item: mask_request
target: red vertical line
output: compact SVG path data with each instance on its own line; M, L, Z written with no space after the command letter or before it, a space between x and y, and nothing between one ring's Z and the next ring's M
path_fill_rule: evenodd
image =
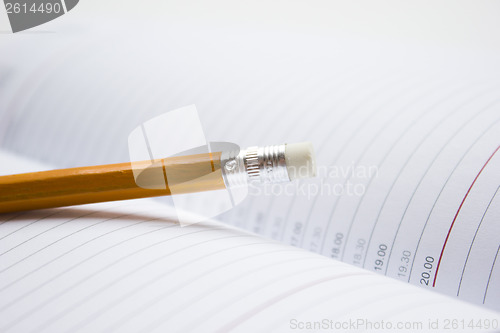
M444 242L439 259L437 264L433 282L432 286L435 287L438 272L445 248L450 235L452 229L460 212L462 207L470 192L475 183L485 168L487 164L488 164L495 154L500 148L500 146L498 146L485 163L475 178L465 195L455 215Z

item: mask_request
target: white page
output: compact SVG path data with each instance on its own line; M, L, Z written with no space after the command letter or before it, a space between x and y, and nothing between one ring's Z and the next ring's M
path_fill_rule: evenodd
M0 218L0 328L2 332L157 332L223 332L288 331L302 325L354 325L360 329L391 325L415 325L423 331L431 331L429 320L445 326L453 317L464 320L464 331L473 331L465 325L471 321L491 326L483 331L493 331L500 319L498 314L446 297L438 295L305 251L226 226L217 222L207 222L183 228L172 222L170 209L151 200L135 200L127 202L107 203L38 211L4 214ZM0 151L5 171L11 172L6 165L19 169L19 159ZM24 162L24 168L31 166Z
M12 53L2 56L10 71L12 78L1 95L3 136L0 142L10 149L63 166L122 161L126 159L126 137L135 126L164 111L196 102L210 140L234 141L242 146L311 140L316 147L320 165L337 168L338 176L302 183L310 188L361 186L363 195L301 194L301 188L291 188L292 195L252 195L242 206L222 217L226 222L392 277L500 310L498 252L500 241L495 221L498 217L499 155L494 153L500 144L498 116L498 51L485 42L469 47L415 43L402 44L382 39L371 41L335 30L317 30L309 35L291 31L255 29L242 25L230 31L219 27L173 22L135 25L128 22L101 22L90 28L85 23L88 16L82 15L66 25L54 22L54 29L84 26L79 39L65 32L1 41ZM377 171L366 176L349 176L353 168ZM497 30L476 31L477 36L497 37ZM442 18L438 31L454 20L451 14ZM33 61L28 50L48 48Z

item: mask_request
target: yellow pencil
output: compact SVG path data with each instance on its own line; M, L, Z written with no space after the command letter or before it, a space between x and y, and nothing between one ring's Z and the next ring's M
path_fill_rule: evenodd
M217 190L238 186L245 186L251 180L267 183L289 181L300 178L315 176L314 152L310 143L293 144L258 147L253 147L236 152L219 152L173 157L157 160L84 167L37 172L4 176L0 176L0 213L75 205L120 200Z

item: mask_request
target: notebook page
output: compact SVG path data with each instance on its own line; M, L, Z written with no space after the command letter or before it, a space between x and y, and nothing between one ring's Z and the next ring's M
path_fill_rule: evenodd
M488 293L498 280L498 267L495 266L499 243L497 226L498 212L497 192L500 181L497 171L500 158L496 155L500 141L497 96L491 95L467 107L433 112L429 106L417 106L434 114L422 117L416 112L406 119L395 121L391 130L383 131L383 126L394 120L389 113L378 127L374 121L369 124L374 133L366 136L366 141L352 144L337 137L333 142L353 147L333 156L331 165L345 167L346 175L327 180L321 179L316 187L305 185L316 191L326 191L340 183L344 185L345 194L337 197L325 194L310 198L299 197L277 198L270 203L256 197L247 209L255 218L251 222L245 217L242 224L249 228L274 237L288 243L299 246L393 277L499 309L498 297ZM349 184L356 186L362 183L360 195L349 195ZM377 169L373 174L368 173L372 165ZM446 122L441 122L444 117L450 117ZM370 130L367 126L359 131Z
M344 325L356 319L359 329L381 324L384 319L386 325L415 325L427 332L429 319L446 321L452 318L487 322L491 327L484 331L492 331L500 318L497 314L452 299L427 292L312 253L288 246L214 222L201 223L182 228L172 222L165 207L149 200L136 200L129 202L95 204L78 207L7 214L0 216L0 314L1 332L139 332L143 331L196 332L222 332L287 331L296 326L327 320L333 325Z
M1 140L3 146L61 165L76 165L121 161L127 158L125 138L134 127L153 116L182 105L196 103L204 121L209 139L238 142L241 146L308 140L313 141L323 172L318 180L305 182L285 193L270 188L250 196L242 206L222 217L227 222L284 242L326 255L366 269L499 310L497 257L500 242L495 221L498 217L498 153L498 65L493 54L478 51L426 47L424 51L413 45L394 45L384 40L374 45L340 35L320 36L277 32L273 34L242 29L230 32L202 27L187 27L180 25L169 25L159 33L98 34L97 30L81 38L76 46L72 38L45 36L29 42L16 41L12 46L16 57L21 57L37 43L49 43L58 55L40 54L40 62L30 64L38 70L34 76L31 67L23 68L13 79L13 90L31 96L25 100L4 96L2 100L11 114L3 117L9 125ZM133 66L119 54L132 54L136 61ZM243 64L239 63L250 51L253 61ZM111 40L115 44L112 50L105 47ZM142 52L136 44L149 46ZM152 25L148 32L159 28Z
M287 331L308 325L330 325L331 329L355 324L356 329L371 329L385 325L382 331L391 329L386 325L404 325L409 328L430 331L429 320L444 325L455 317L465 320L463 331L472 331L465 324L470 321L489 326L483 331L494 331L500 319L498 314L443 296L431 293L307 251L285 245L215 222L206 222L182 228L173 222L168 208L149 199L7 214L0 215L0 327L3 332L165 332L224 332ZM15 166L14 160L1 153L3 164Z

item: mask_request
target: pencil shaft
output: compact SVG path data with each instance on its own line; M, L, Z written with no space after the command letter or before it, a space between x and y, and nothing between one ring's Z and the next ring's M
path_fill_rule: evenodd
M188 193L221 189L225 188L220 167L220 153L194 155L168 158L159 160L65 169L22 174L5 176L0 176L0 213L75 205L100 202L169 195L173 194Z

